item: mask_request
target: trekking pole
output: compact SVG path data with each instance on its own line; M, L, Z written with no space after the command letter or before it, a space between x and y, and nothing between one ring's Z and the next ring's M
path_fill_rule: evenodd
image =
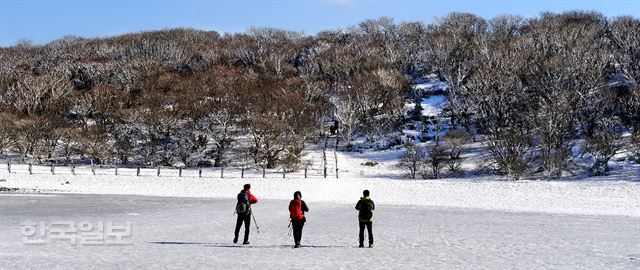
M257 232L259 235L260 231L259 233L259 227L255 219L255 217L251 211L251 217L253 218L254 224L256 227Z
M290 222L288 226L288 234L286 235L291 236L292 234L292 223L290 218Z
M366 226L365 229L363 233L363 235L362 242L364 245L364 241L367 239L367 235ZM361 240L359 236L358 237L358 243L361 243L360 240Z

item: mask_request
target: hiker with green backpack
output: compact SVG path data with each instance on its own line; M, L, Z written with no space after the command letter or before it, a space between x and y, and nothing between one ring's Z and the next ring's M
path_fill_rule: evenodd
M359 221L359 247L364 247L364 230L366 226L368 233L369 247L372 248L373 246L372 221L373 223L373 212L375 209L375 205L373 201L369 197L370 193L369 190L364 190L363 195L358 202L354 208L359 211L358 217Z

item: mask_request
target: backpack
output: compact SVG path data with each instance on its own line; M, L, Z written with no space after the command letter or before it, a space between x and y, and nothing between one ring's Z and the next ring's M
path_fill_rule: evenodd
M370 220L373 216L373 214L371 208L371 202L372 201L363 199L361 201L359 213L359 219L362 220Z
M290 214L290 218L293 220L299 221L303 220L304 216L302 209L302 200L298 200L296 199L291 201L289 208Z
M250 203L249 194L242 192L238 194L237 198L236 213L240 215L245 215L249 214L250 210Z

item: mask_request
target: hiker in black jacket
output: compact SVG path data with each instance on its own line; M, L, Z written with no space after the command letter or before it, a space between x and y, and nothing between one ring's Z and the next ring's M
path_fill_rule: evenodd
M294 242L295 245L294 248L299 248L301 244L302 232L303 227L305 222L306 222L306 218L304 213L310 211L306 204L301 198L301 192L297 190L294 194L294 199L290 201L289 208L291 225L293 230Z
M358 202L354 208L359 211L358 220L359 218L359 247L364 247L364 231L365 227L367 228L369 241L369 247L372 248L373 246L372 221L373 223L373 212L375 209L375 205L373 201L369 197L370 193L368 190L364 190L363 195Z

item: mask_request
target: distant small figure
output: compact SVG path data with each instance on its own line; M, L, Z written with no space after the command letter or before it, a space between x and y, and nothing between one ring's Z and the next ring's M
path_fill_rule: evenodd
M290 201L289 208L291 224L292 226L295 245L294 248L299 248L301 244L302 232L303 227L305 222L306 222L306 218L304 212L308 212L309 210L305 202L301 198L301 192L297 190L294 194L294 199Z
M252 212L251 205L255 204L259 201L255 196L251 194L250 188L251 188L250 184L245 184L243 188L237 196L237 201L235 213L237 214L237 220L235 230L233 243L238 243L239 232L242 225L244 222L245 230L243 245L249 244L249 238L251 218Z
M330 128L330 135L336 135L338 132L339 128L339 124L338 120L335 120L333 125Z
M372 232L373 212L375 209L375 205L373 201L369 197L370 193L369 190L364 190L363 195L357 203L355 209L359 211L358 217L359 221L359 247L364 247L364 230L366 226L368 233L369 247L372 248L373 246L374 240Z

